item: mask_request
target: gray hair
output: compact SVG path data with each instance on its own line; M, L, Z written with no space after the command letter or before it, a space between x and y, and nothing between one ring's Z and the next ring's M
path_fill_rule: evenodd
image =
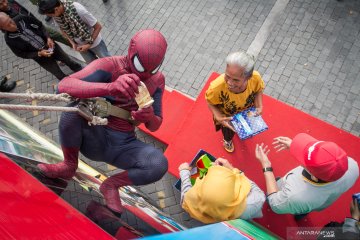
M226 58L226 64L231 65L236 65L240 67L244 68L245 72L244 73L245 76L249 77L251 76L254 69L255 59L253 55L240 51L232 53L230 53Z

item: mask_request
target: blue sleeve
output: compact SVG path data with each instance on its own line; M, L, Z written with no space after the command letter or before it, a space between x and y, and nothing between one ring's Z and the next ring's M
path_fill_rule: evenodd
M155 115L161 117L162 119L162 99L163 91L159 88L157 88L155 92L152 97L153 97L154 101L153 107Z

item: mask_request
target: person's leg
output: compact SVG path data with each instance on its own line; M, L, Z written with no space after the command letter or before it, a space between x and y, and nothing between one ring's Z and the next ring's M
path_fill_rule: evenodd
M138 140L134 136L134 139L127 142L120 148L118 153L113 160L109 163L117 167L128 171L129 180L130 179L134 185L143 185L152 183L160 179L166 173L168 168L168 164L167 160L162 151L150 145Z
M88 49L92 52L99 58L107 57L111 56L104 41L102 39L101 42L95 47L90 49Z
M91 63L92 61L97 59L96 55L91 51L89 51L92 49L88 49L90 50L83 52L80 52L81 55L84 59L87 64Z
M72 71L76 72L81 70L82 68L82 66L78 63L72 60L62 49L56 42L55 44L54 52L53 54L53 58L59 61L61 61L65 63Z
M45 176L52 178L60 178L69 179L74 176L78 165L78 160L79 150L89 150L95 159L101 159L103 158L102 154L104 153L105 137L103 126L88 126L86 120L77 113L73 112L66 112L61 115L59 126L59 130L60 142L64 157L64 161L56 164L39 164L38 167ZM88 139L86 147L83 143L84 138ZM76 104L72 104L69 106L73 106Z
M52 178L60 178L69 179L74 176L78 165L78 158L82 135L82 122L77 113L71 112L64 112L61 116L59 124L59 128L60 142L64 157L64 161L59 163L53 164L39 164L38 167L45 176Z
M34 59L38 64L46 70L54 75L59 80L61 80L68 75L62 72L56 61L53 57L40 57L42 58L38 58Z
M222 133L224 138L224 146L225 150L229 152L233 152L234 150L234 145L232 141L233 138L235 134L235 132L230 129L226 127L221 126Z
M118 188L127 185L142 185L152 183L160 179L167 172L168 166L167 160L161 151L136 139L134 133L123 133L110 130L108 131L108 140L107 153L106 162L124 170L126 170L122 172L114 175L105 180L100 186L100 190L104 197L107 205L109 208L117 212L122 212L122 207L119 195Z
M225 141L232 141L233 138L235 134L235 132L230 129L226 127L221 127L222 133Z
M48 31L50 38L57 42L63 43L64 44L70 47L71 49L72 47L72 46L68 40L59 32L50 27L46 27L47 32Z

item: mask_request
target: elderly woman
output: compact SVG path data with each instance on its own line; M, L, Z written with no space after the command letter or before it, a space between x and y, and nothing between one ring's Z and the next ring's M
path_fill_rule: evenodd
M255 107L257 111L256 114L258 115L262 114L262 95L264 87L264 82L258 72L254 71L254 66L255 62L254 57L244 52L234 52L227 56L226 61L226 68L225 73L221 75L212 82L206 92L205 97L208 103L209 108L213 115L216 131L222 130L224 140L223 145L227 152L234 152L234 146L232 141L235 131L230 122L233 115L250 107Z
M245 220L249 219L262 217L262 207L265 200L265 194L255 183L250 180L238 169L233 167L226 159L219 158L215 161L214 165L209 168L207 173L202 179L198 178L193 186L191 186L190 177L190 168L188 163L184 163L179 166L181 181L181 203L184 210L190 214L190 216L204 223L212 223L240 218ZM221 188L221 194L218 193Z

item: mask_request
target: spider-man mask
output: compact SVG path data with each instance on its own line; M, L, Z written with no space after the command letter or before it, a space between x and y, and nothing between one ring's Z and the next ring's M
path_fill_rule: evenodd
M130 44L128 51L128 56L132 72L139 76L143 80L149 78L153 75L157 73L163 61L166 51L167 43L163 35L158 31L152 29L148 29L137 32L133 38L131 39Z

